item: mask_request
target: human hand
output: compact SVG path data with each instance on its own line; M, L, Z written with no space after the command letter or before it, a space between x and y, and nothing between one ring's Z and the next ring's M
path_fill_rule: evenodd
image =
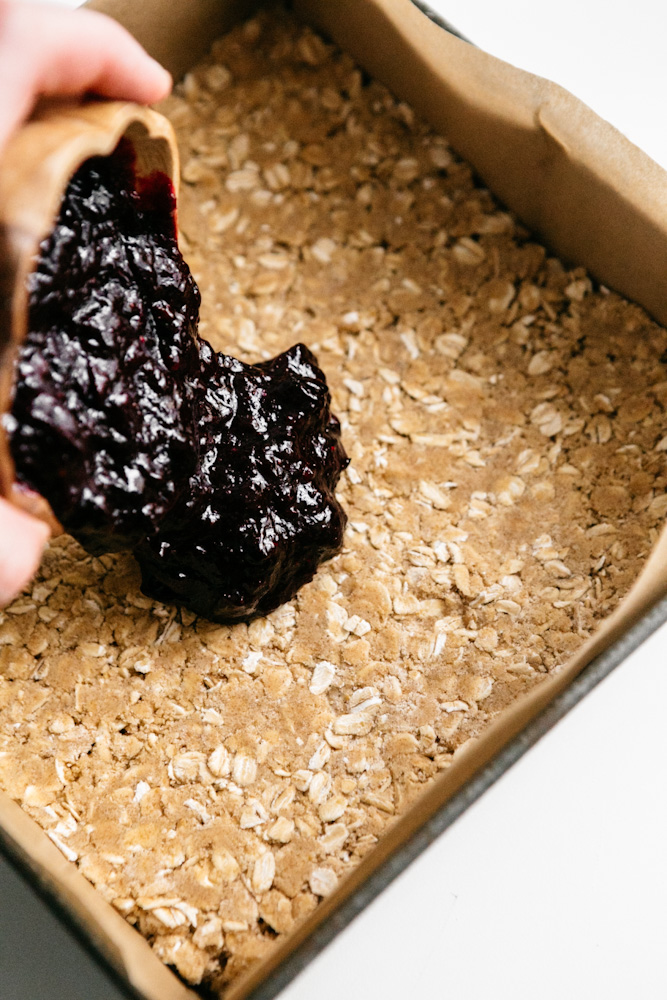
M150 104L165 97L171 88L171 77L160 65L150 58L132 36L113 20L93 12L54 7L44 4L0 1L0 153L12 133L31 112L37 100L43 96L77 97L89 94ZM28 582L36 570L50 530L45 524L0 497L0 606L9 602Z
M149 56L132 36L114 20L95 12L55 7L49 4L0 0L0 152L13 131L30 113L37 99L43 96L81 96L88 93L110 98L152 103L165 97L171 89L171 78L168 72Z
M50 530L45 523L19 509L5 499L0 498L0 606L7 604L26 586L38 567L43 549L50 535Z

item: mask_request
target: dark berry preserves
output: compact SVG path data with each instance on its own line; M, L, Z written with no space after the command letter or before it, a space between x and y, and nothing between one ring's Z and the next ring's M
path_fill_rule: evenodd
M141 568L144 593L220 622L243 620L268 612L290 598L340 546L346 517L332 492L347 462L323 373L306 347L299 344L270 361L251 366L216 352L197 335L200 294L176 243L172 190L168 178L159 174L138 186L127 148L121 146L112 157L89 159L70 181L54 231L44 243L29 288L29 332L20 352L12 411L5 419L18 482L46 497L65 529L93 554L133 548Z

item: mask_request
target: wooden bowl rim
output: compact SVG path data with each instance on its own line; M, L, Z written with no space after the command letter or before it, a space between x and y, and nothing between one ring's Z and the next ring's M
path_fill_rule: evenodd
M11 408L16 356L28 329L28 278L35 266L40 245L53 229L66 188L75 171L90 157L110 155L124 136L135 149L137 174L144 177L158 169L169 176L178 195L179 162L177 145L171 124L164 116L149 108L129 102L88 100L83 102L52 102L41 106L34 115L10 140L0 160L0 320L5 328L0 349L0 416ZM47 502L36 494L27 493L16 486L14 465L4 427L0 427L0 493L17 506L46 521L54 534L63 532Z

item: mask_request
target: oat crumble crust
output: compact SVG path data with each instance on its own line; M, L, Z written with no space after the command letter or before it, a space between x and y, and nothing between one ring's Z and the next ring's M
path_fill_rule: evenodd
M129 556L88 557L70 537L53 541L33 586L0 616L0 782L72 862L190 984L206 983L214 992L243 972L317 905L460 748L518 696L563 664L627 591L655 539L666 509L666 333L640 309L550 258L496 202L438 136L344 55L283 13L264 13L215 43L212 55L187 76L167 105L181 144L183 171L180 216L183 250L203 293L201 335L247 362L266 358L301 340L314 350L328 377L351 463L338 492L350 518L344 549L290 604L248 626L220 627L152 602L138 592L138 570Z

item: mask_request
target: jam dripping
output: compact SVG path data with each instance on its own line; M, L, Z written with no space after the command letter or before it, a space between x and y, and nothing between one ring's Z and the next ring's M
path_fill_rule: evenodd
M88 159L69 182L55 229L43 243L29 286L29 332L20 351L12 410L5 420L19 484L44 495L63 526L93 555L132 548L141 568L143 593L219 622L233 622L268 613L289 599L340 546L346 518L333 492L347 461L324 376L308 348L299 344L271 360L251 366L217 352L197 334L200 292L176 245L174 188L163 173L137 181L130 147L123 142L112 156Z

